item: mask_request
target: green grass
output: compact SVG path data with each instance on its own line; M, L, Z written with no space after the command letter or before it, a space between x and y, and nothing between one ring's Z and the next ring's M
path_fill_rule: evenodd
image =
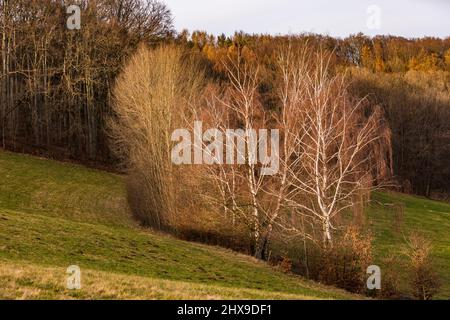
M139 228L131 217L126 204L123 182L120 176L69 164L65 164L29 156L0 152L0 298L154 298L235 298L344 299L350 299L359 297L333 288L323 286L296 276L287 274L249 257L223 249L178 240L171 237ZM65 268L74 264L80 266L82 273L83 289L77 292L64 290Z
M401 261L406 259L401 253L403 247L405 246L407 238L412 232L418 232L424 235L433 242L433 250L432 254L435 268L441 280L442 287L437 297L444 299L450 298L450 204L427 199L393 192L387 193L376 192L373 196L373 200L368 212L370 227L375 238L375 247L376 255L380 265L383 265L382 258L391 255L397 256ZM392 208L392 204L400 204L404 206L404 217L402 225L398 228L394 228L394 212ZM403 275L403 280L407 282L408 276L404 271L400 270ZM403 288L407 288L406 283L403 283Z
M127 213L127 207L124 186L120 176L71 164L62 164L44 159L23 155L0 152L0 208L20 211L26 213L38 213L43 215L70 219L77 221L106 224L111 225L132 226L135 224Z
M70 164L0 151L0 298L99 298L176 299L199 298L238 298L242 299L263 298L305 299L320 298L350 299L359 297L287 274L254 259L228 250L178 240L172 237L142 229L133 221L127 206L122 176ZM400 252L407 236L414 231L419 231L431 239L434 247L433 256L442 285L438 298L450 298L450 204L443 203L397 193L376 192L368 212L369 225L375 238L376 263L383 267L383 257L394 254L401 258ZM83 276L83 289L75 292L64 289L65 268L73 264L80 265ZM403 204L405 209L404 223L399 230L394 227L394 215L391 204ZM403 288L407 288L407 274L403 273Z

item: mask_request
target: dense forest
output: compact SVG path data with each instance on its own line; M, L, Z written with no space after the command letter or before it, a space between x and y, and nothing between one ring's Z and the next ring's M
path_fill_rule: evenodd
M69 31L66 27L68 2L45 0L0 0L1 56L0 138L2 148L111 166L117 163L111 154L105 125L107 117L111 115L111 90L126 58L143 42L153 47L162 42L176 43L189 49L192 55L201 58L209 76L218 79L225 77L221 59L231 53L239 51L246 60L258 60L264 67L260 90L266 108L276 108L271 82L275 60L275 49L278 44L288 41L305 42L332 52L334 69L347 71L352 80L353 94L367 97L384 108L392 131L393 151L393 168L399 187L404 191L430 196L433 192L441 194L449 191L450 94L448 85L450 77L450 39L425 38L413 39L391 36L370 37L359 34L342 39L312 34L304 34L292 37L247 34L239 31L232 36L221 35L217 36L200 31L178 33L173 30L171 13L165 5L156 1L114 0L79 1L82 11L82 29Z

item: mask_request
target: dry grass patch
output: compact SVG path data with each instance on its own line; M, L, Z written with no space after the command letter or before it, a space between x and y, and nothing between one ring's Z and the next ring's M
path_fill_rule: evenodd
M217 286L148 278L144 277L123 275L91 270L82 270L82 290L68 290L65 286L66 276L64 268L51 267L3 262L0 262L0 284L2 288L0 299L206 299L210 300L215 299L318 299L315 297L293 294L275 293L262 290L242 289L236 289Z

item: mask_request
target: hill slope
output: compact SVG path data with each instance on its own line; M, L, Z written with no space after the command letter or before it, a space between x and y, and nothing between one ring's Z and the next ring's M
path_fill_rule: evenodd
M389 193L375 193L372 198L374 200L368 210L369 224L375 239L376 262L383 268L383 257L394 256L402 261L406 258L401 254L401 248L405 246L408 235L414 232L418 232L424 235L432 241L433 249L432 253L435 270L437 271L442 286L436 298L441 299L450 299L450 204L398 193L391 192ZM400 267L400 274L402 278L401 288L406 291L410 290L407 285L408 275ZM403 207L403 217L399 219L395 218L395 211L392 206Z
M219 248L177 240L172 237L139 228L130 215L126 203L124 185L121 176L79 166L0 151L0 298L133 298L138 299L235 298L242 299L259 298L305 299L324 298L350 299L358 297L333 288L322 286L299 277L288 275L250 257ZM443 203L397 193L375 193L373 202L368 210L368 222L375 237L376 263L383 267L383 257L394 254L401 258L400 249L409 233L416 230L424 233L433 241L435 264L443 285L437 297L447 299L450 295L450 204ZM72 264L81 266L83 290L73 291L65 289L65 269ZM395 225L393 204L404 206L404 215L401 225ZM403 274L403 288L407 289L407 274Z
M146 299L226 298L245 299L257 298L308 299L350 299L358 297L333 288L326 287L279 271L249 257L219 248L181 241L169 236L150 232L139 228L132 219L127 209L122 178L116 175L69 164L64 164L34 157L0 152L0 298L123 298ZM65 270L70 265L79 265L82 272L82 290L65 290Z

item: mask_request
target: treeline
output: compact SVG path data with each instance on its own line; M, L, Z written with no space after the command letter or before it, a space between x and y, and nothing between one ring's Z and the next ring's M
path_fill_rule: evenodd
M225 71L220 61L228 55L240 51L247 59L262 62L262 79L260 92L264 97L266 108L277 108L273 85L276 47L291 41L299 43L306 43L317 51L324 50L332 53L332 62L335 72L346 72L351 78L352 93L360 98L367 97L373 103L383 107L392 132L392 166L396 184L400 191L446 199L450 188L450 38L442 39L436 38L406 39L401 37L387 36L368 37L360 34L343 39L338 39L327 36L305 34L294 36L251 35L239 32L232 37L221 36L217 37L198 31L191 33L184 31L178 35L178 40L194 52L200 52L208 62L210 67L219 78L223 78Z
M350 72L354 78L353 93L360 97L367 96L383 107L392 130L394 174L398 175L398 183L402 190L430 196L435 190L446 194L450 190L448 146L449 128L449 104L450 38L444 39L432 38L412 39L390 36L368 37L360 34L341 39L311 34L292 36L251 35L240 31L231 36L216 36L200 31L174 33L171 13L165 5L155 0L91 0L75 1L81 6L81 30L67 30L66 23L68 16L66 10L74 1L40 0L0 0L0 49L1 53L0 82L0 147L22 152L39 153L47 156L99 163L114 166L116 162L111 153L105 122L110 115L113 102L111 89L124 63L142 41L154 47L162 42L170 42L188 48L191 55L199 57L208 77L224 81L227 75L221 62L227 55L239 53L249 61L258 61L261 67L260 74L261 80L258 92L265 107L274 110L279 108L273 82L276 59L275 48L290 41L301 43L332 53L332 65L334 72L345 72L349 67L368 72Z
M103 162L111 160L104 127L105 119L110 113L111 97L109 92L123 61L140 42L155 44L171 35L172 27L170 11L162 4L156 1L122 0L61 1L45 0L0 0L0 39L1 43L0 104L0 146L14 150L36 153L41 153L51 156ZM65 26L69 16L66 12L68 6L77 3L81 9L81 30L70 30Z
M449 72L439 71L431 71L425 72L412 70L405 73L375 73L369 72L365 69L353 69L351 72L353 80L352 90L356 96L367 96L370 101L382 105L385 109L392 133L393 153L393 166L399 188L402 192L418 194L440 199L446 199L450 189L450 95L449 89L450 77Z
M434 71L439 70L450 71L450 38L443 39L430 37L414 39L408 39L396 36L380 36L370 37L360 33L343 39L314 34L303 34L293 37L301 42L305 40L312 44L319 44L323 47L334 52L337 64L344 66L350 66L363 67L375 72L406 72L410 70L423 71ZM254 54L261 55L269 55L277 43L286 41L290 36L255 35L237 31L231 38L224 35L215 36L202 31L191 32L184 30L178 34L177 39L181 42L187 43L190 47L200 49L211 61L216 61L219 56L223 55L222 49L232 49L238 47L245 47Z

